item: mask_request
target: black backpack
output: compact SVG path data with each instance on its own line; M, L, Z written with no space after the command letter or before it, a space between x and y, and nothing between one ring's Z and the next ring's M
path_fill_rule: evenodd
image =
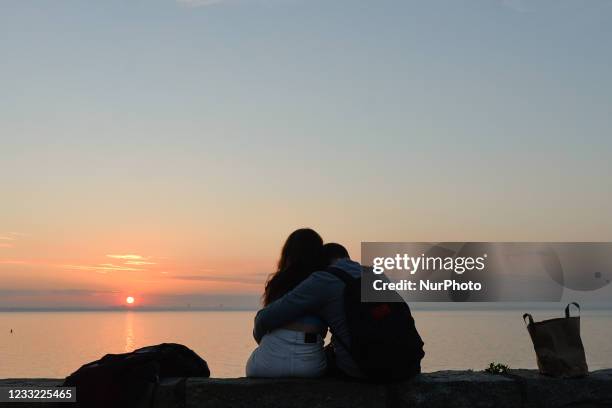
M413 317L408 306L404 301L394 302L361 302L361 277L355 278L342 269L334 267L330 267L325 270L345 282L344 297L344 306L350 337L350 344L346 344L336 334L335 337L349 352L354 361L371 382L385 382L406 379L420 373L420 361L424 357L423 342L416 329Z
M171 343L165 343L138 349L130 353L116 354L108 354L96 361L84 365L65 379L63 386L76 387L77 407L146 407L150 405L151 399L160 378L171 377L189 377L194 376L209 377L210 373L207 363L192 350L183 345Z

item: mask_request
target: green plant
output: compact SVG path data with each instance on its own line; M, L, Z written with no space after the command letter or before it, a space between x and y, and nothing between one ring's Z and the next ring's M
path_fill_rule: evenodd
M510 368L506 365L501 363L490 362L489 367L485 369L485 372L492 374L506 374Z

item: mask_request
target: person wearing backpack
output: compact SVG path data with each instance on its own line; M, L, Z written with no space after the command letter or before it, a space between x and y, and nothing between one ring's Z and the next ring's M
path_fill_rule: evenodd
M360 283L363 269L360 264L351 260L345 248L338 243L324 245L325 256L330 266L323 270L315 272L292 290L258 312L255 318L254 337L258 343L265 334L301 316L311 314L317 315L327 323L333 336L327 353L332 357L328 361L328 366L332 372L336 371L346 376L377 382L385 382L409 378L420 373L420 362L424 355L422 341L417 331L408 305L403 302L381 303L361 303L360 298Z

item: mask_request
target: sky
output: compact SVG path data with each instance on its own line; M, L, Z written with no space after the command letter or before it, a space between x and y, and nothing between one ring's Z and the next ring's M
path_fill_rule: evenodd
M0 11L0 307L105 307L121 305L127 295L135 296L139 305L155 307L196 306L256 307L266 276L272 272L284 240L295 227L314 227L326 241L342 242L358 260L361 241L612 241L612 123L612 0L534 0L362 1L268 0L109 0L94 2L60 0L2 0Z

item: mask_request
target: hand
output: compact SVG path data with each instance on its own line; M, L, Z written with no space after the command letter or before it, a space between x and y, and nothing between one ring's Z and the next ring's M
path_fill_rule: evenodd
M261 311L262 310L258 311L254 319L253 337L257 343L258 345L261 341L261 339L265 333L262 332L261 328L258 328L257 325L257 317Z

